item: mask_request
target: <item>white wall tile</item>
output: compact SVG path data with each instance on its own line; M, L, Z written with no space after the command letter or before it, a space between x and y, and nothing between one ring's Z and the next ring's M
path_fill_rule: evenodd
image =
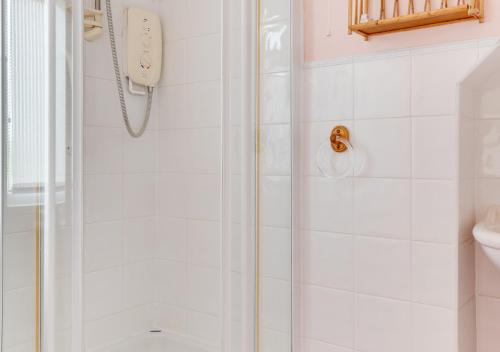
M304 73L304 115L303 119L306 121L328 121L348 119L353 119L353 66L350 62L349 64L331 66L327 67L307 70Z
M476 250L477 276L477 294L482 295L500 298L500 269L497 268L486 255L481 247L477 246Z
M443 243L454 243L456 239L458 228L457 185L454 181L424 180L414 180L412 192L412 209L413 217L412 238L415 240L436 242Z
M376 177L383 177L406 178L411 176L411 123L410 119L391 119L363 120L355 122L354 141L355 148L361 149L365 156L364 168L361 172L361 176Z
M153 295L153 268L152 261L144 261L126 265L123 270L123 281L124 303L125 307L133 307L150 303L152 303Z
M183 334L187 333L187 311L184 309L172 306L163 305L159 305L155 313L156 317L156 325L163 327L168 330L173 332Z
M418 178L451 179L458 176L458 168L457 164L458 160L457 149L457 122L455 118L449 117L441 117L437 118L413 118L413 177Z
M194 82L215 80L219 80L221 75L220 59L221 55L221 39L219 35L212 35L208 36L196 37L188 39L187 50L187 63L189 68L187 78L189 82Z
M500 320L500 299L481 296L478 299L478 319L477 323L478 331L478 352L494 352L498 351L498 346L500 346L500 336L498 333L498 323Z
M124 176L124 213L125 217L130 218L147 217L155 215L156 194L155 189L156 178L154 174L132 174Z
M445 352L452 352L456 351L456 335L455 326L457 313L451 310L435 307L414 304L412 308L413 344L413 351L426 352L432 352L436 351Z
M92 272L85 275L85 283L84 287L85 301L84 313L87 321L105 317L106 316L114 313L118 313L122 308L123 300L123 292L122 288L123 278L122 268L120 267Z
M177 85L175 86L170 86L160 87L158 90L159 102L158 100L159 110L159 127L161 131L168 128L176 128L189 126L189 122L191 118L189 114L188 103L188 85Z
M219 270L217 269L195 266L189 266L188 273L188 307L197 311L215 315L215 314L219 314L220 304L220 279Z
M132 263L140 261L149 260L153 259L153 250L155 245L156 219L154 218L143 218L124 221L124 259L126 263Z
M182 262L162 260L158 261L155 261L155 267L156 273L155 277L157 281L156 287L157 291L157 295L156 300L162 303L165 303L172 306L185 307L187 302L188 285L187 287L188 277L187 264Z
M388 179L376 179L360 178L355 180L354 185L354 215L355 219L362 219L362 221L354 221L354 230L356 233L376 236L384 236L398 238L409 238L410 228L410 183L408 180Z
M353 183L351 179L347 179L338 181L317 177L306 177L303 179L302 212L302 225L304 229L329 232L348 233L352 232L353 220L353 216L352 212L353 206L352 185Z
M216 33L219 33L221 29L221 0L187 0L188 6L189 21L188 30L188 35L193 36L197 36Z
M220 344L220 323L219 318L215 317L215 316L193 311L188 312L188 332L196 338L206 342L210 345L216 346Z
M158 188L159 208L159 213L166 217L187 217L188 202L187 198L188 192L188 181L185 175L181 174L163 174L159 176Z
M355 118L394 117L410 116L410 57L403 53L394 57L385 57L377 58L372 61L368 60L360 62L354 63L355 114Z
M220 267L220 254L221 242L219 224L218 222L210 221L205 221L189 220L187 228L188 238L188 262L196 265L203 266Z
M123 211L123 179L121 175L87 175L84 187L84 214L86 222L107 221L121 219Z
M173 40L171 41L164 42L163 69L162 76L160 80L160 85L172 85L185 83L187 79L187 40Z
M348 290L353 290L354 286L354 250L352 235L347 235L319 232L302 232L302 249L303 281L310 284Z
M189 187L187 191L187 213L189 217L193 219L214 220L218 220L220 215L220 177L216 175L197 175L193 174L188 177L188 183Z
M412 292L413 299L417 302L445 307L454 308L457 304L457 297L456 293L458 284L456 276L455 262L456 250L454 246L448 245L425 243L413 243L412 248Z
M158 131L146 131L140 138L133 138L126 134L124 135L123 140L124 144L123 151L123 168L125 173L151 173L156 172L157 167L158 153L157 149Z
M439 51L423 55L413 55L412 60L412 116L433 115L442 115L455 114L457 107L457 85L476 61L477 59L477 47L461 48L455 50Z
M347 347L353 347L354 335L353 327L354 325L354 294L343 291L332 290L315 286L307 285L303 287L303 316L304 336L308 338L319 340L331 344Z
M218 79L214 81L193 83L187 86L187 96L188 102L187 107L188 111L187 120L179 123L184 124L188 127L218 127L221 123L221 83Z
M356 350L371 352L394 352L409 351L411 344L411 305L410 303L368 296L356 295Z
M107 80L90 77L85 77L84 106L84 122L86 126L119 127L120 127L122 122L119 102L118 97L115 92L116 90L116 85L111 79Z
M155 257L159 259L166 259L182 261L187 261L187 247L188 241L187 220L183 219L167 218L161 216L158 220L158 229L154 243L155 247Z
M411 277L410 258L410 246L409 241L403 240L381 239L362 237L357 237L355 240L354 250L356 278L356 292L406 300L410 298Z
M121 128L87 127L86 126L84 135L85 143L85 173L90 174L103 173L107 174L114 173L121 173L123 169L123 153L122 144L123 132Z
M84 267L87 272L118 266L122 264L123 242L123 227L122 222L118 221L116 222L101 222L85 225L84 230Z

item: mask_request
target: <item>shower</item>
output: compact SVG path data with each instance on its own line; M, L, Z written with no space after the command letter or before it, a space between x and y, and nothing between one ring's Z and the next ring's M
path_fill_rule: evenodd
M292 92L290 5L267 13L261 1L164 1L148 0L118 1L30 0L24 1L4 0L2 14L2 50L7 60L3 61L2 188L2 352L117 352L148 351L211 352L290 351L292 347L292 259L291 147L291 96L278 102L268 95L270 86L278 84L282 92ZM282 160L273 166L266 160ZM266 108L280 103L278 110Z

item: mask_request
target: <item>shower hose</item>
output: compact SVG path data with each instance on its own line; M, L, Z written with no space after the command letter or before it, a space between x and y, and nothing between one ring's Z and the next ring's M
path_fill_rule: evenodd
M129 120L125 99L119 64L117 54L115 37L111 4L111 0L106 0L106 9L107 19L110 41L114 70L122 115L128 133L135 138L141 137L147 127L150 116L153 92L153 87L147 87L147 97L145 111L142 125L138 131L134 131Z

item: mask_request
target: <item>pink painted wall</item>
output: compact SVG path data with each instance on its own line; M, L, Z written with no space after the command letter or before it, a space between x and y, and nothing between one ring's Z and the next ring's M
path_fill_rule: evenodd
M347 33L347 0L305 0L305 26L304 30L305 42L305 61L325 60L338 57L384 50L411 47L446 42L500 36L500 0L485 0L485 23L481 24L477 22L467 22L419 30L397 33L383 36L373 37L368 41L364 41L360 36L354 34L350 36ZM370 0L370 13L373 18L378 17L380 0ZM386 0L387 16L392 15L393 0ZM424 0L415 0L416 11L422 11ZM405 13L408 0L401 0L401 13ZM438 8L442 0L433 0L433 7ZM456 0L449 0L449 4L454 4ZM330 27L332 35L327 37Z

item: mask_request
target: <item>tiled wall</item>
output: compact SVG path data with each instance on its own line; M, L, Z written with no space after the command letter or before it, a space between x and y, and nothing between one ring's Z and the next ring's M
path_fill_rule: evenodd
M301 130L303 142L302 221L303 258L303 324L304 352L330 351L399 352L449 352L458 350L458 317L460 311L461 333L469 320L463 316L473 317L473 288L474 279L458 254L471 248L471 243L459 237L458 181L458 83L493 43L489 41L476 41L345 58L333 61L309 64L306 70L305 109ZM319 144L327 139L331 129L337 124L346 125L352 133L351 143L366 155L365 169L358 175L341 180L323 178L315 165L315 157Z
M130 138L123 125L114 79L107 34L94 42L87 42L85 46L85 299L86 341L88 349L111 343L156 327L195 339L210 345L218 344L219 285L219 218L220 58L220 1L167 1L145 0L114 2L115 27L119 35L122 8L134 4L160 13L163 25L165 54L162 79L154 94L150 125L145 134L139 139ZM144 98L126 96L133 125L138 126L143 116Z

